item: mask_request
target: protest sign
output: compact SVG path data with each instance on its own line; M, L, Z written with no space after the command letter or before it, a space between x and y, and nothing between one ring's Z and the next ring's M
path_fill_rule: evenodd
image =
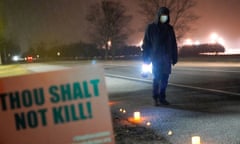
M20 76L1 78L0 83L0 144L72 144L114 144L114 138L106 88L103 69L101 65L93 65L89 66L84 66L63 70L32 74Z

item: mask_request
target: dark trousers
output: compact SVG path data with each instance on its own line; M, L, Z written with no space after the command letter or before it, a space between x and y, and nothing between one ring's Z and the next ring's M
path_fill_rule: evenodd
M160 73L156 71L154 72L153 73L153 77L154 75L153 82L153 97L156 101L157 99L161 100L165 100L166 98L166 89L168 84L169 74L166 74Z

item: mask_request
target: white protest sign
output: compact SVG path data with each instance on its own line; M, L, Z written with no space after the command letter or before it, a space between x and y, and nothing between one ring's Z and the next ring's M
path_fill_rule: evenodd
M0 83L0 144L83 144L114 144L114 139L108 99L105 82L103 69L102 66L96 65L89 66L82 66L77 68L33 74L21 76L1 78Z

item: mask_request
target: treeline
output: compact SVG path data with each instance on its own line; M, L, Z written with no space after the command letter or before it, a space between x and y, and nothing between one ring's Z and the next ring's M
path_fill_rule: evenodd
M105 59L105 55L106 49L105 49L94 44L87 43L81 42L77 42L79 43L76 43L65 45L54 46L49 48L50 47L45 46L45 48L43 44L34 48L30 48L30 49L22 55L25 57L30 56L38 58L40 60L49 60L54 59L59 60L57 59L64 60L74 60L95 59ZM119 48L110 48L108 51L108 58L111 59L128 58L132 57L137 57L141 56L141 51L140 47L132 46L123 46Z
M182 56L196 56L204 54L208 54L209 53L217 55L218 53L222 53L226 51L225 50L224 46L223 46L219 44L202 44L198 45L188 45L184 46L179 49L179 55Z
M77 60L98 59L106 59L105 55L106 51L107 50L94 44L82 42L77 42L79 43L75 43L55 46L50 47L46 45L42 44L40 44L37 46L31 48L23 55L24 57L31 56L39 59L40 60ZM219 53L221 53L225 52L225 48L222 45L218 44L203 44L199 45L190 45L179 48L179 56L185 57L188 56L197 56L206 53L212 53L216 55ZM129 46L125 45L118 48L110 48L108 51L108 59L137 59L141 58L142 53L140 47L134 46Z
M28 51L23 54L22 57L28 57L30 56L40 61L51 60L78 60L101 59L106 59L106 49L105 49L94 44L82 42L78 42L76 43L50 46L44 43L40 43L34 47L29 48ZM211 53L216 55L219 53L225 52L225 48L219 44L203 44L199 45L184 46L179 49L179 57L193 56L197 56L206 53ZM134 46L130 46L126 45L118 48L111 47L108 51L108 59L141 59L142 53L140 47ZM1 59L2 63L7 63L12 61L11 59L13 55L18 55L20 51L20 47L9 41L3 44L2 42L3 49L0 49Z
M11 60L14 55L18 55L21 51L21 50L20 46L13 42L13 41L1 38L0 39L0 64L8 63L12 61Z

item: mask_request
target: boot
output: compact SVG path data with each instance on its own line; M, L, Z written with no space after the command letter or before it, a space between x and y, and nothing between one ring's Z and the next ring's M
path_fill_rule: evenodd
M154 102L154 106L159 106L160 105L159 100L160 99L156 96L153 97Z
M164 105L170 105L170 104L166 99L166 94L165 93L161 93L160 96L159 102Z
M167 100L163 99L165 100L160 100L160 103L164 105L170 105L170 104Z

